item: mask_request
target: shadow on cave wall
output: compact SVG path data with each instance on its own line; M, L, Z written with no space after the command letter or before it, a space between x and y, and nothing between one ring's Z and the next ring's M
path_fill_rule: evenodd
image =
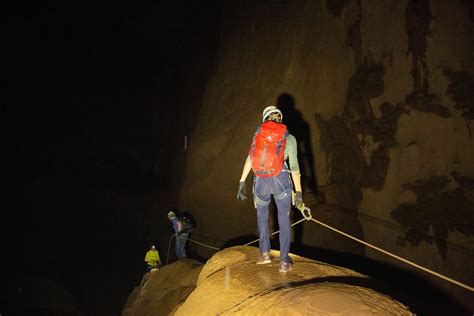
M288 93L283 93L278 96L276 103L277 107L283 112L283 122L287 127L289 131L297 139L298 159L301 176L301 183L303 192L305 196L313 195L320 204L324 201L323 195L319 188L316 175L315 160L314 161L311 139L311 130L308 123L304 118L300 111L296 110L296 102L294 97ZM303 242L303 225L298 225L295 229L295 240L298 244ZM294 221L297 221L304 217L299 212L295 212ZM271 207L273 218L276 218L276 209L273 202Z
M309 125L301 113L301 112L296 109L296 104L295 99L291 94L283 93L277 99L277 107L282 111L284 120L282 121L287 127L290 133L296 138L298 146L298 157L304 193L315 193L319 192L317 185L315 166L314 159L312 152L311 137L311 133Z

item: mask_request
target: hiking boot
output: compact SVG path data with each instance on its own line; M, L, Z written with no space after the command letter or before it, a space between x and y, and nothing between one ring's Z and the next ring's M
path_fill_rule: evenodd
M260 254L257 261L257 264L266 264L271 263L271 258L269 253L268 252L266 253Z
M285 273L289 272L292 268L292 264L289 262L281 262L279 272L281 273Z

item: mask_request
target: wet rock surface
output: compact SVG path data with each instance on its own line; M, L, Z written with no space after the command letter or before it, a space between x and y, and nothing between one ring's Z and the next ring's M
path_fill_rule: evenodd
M252 247L238 246L223 250L214 255L202 268L195 288L183 304L170 311L175 315L224 315L228 314L259 315L370 315L413 315L406 306L395 300L370 288L372 280L366 276L345 268L327 264L302 257L291 255L294 265L292 270L285 274L279 273L279 252L272 250L273 263L265 265L255 265L259 249ZM147 280L140 292L147 290L148 300L169 306L170 302L165 300L170 296L158 291L170 291L162 285L158 288L156 283L166 281L159 275L164 272L164 268ZM143 294L139 294L140 300L136 299L132 307L122 315L161 315L156 308L154 314L151 311L151 303L146 303ZM149 312L141 314L138 309L140 304L147 304ZM165 268L172 269L180 262L176 262ZM174 274L180 280L187 276ZM150 292L153 287L156 297L152 297Z

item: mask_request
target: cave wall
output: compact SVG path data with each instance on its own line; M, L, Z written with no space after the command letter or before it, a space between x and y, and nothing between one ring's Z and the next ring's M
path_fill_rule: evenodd
M473 284L474 274L469 264L474 258L474 160L473 119L474 27L472 6L467 1L413 0L392 1L358 0L328 1L224 2L221 15L219 46L215 67L205 90L192 130L188 136L188 146L185 151L184 182L180 193L179 208L193 214L197 223L195 238L221 248L233 240L256 233L256 219L251 198L244 202L236 201L236 190L248 148L264 107L278 104L283 111L284 121L298 140L299 160L302 167L304 198L317 217L336 227L401 256L468 284ZM305 224L296 237L302 245L362 255L401 266L391 258L365 248L314 225ZM202 256L209 256L213 251L203 248L195 248ZM251 176L247 180L247 191L251 197ZM464 289L449 288L462 296ZM319 196L324 196L326 203L318 204ZM451 287L444 282L433 280L443 287Z

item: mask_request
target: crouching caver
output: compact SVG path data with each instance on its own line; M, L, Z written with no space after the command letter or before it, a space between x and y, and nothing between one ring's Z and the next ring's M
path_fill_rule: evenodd
M264 264L271 263L269 226L268 222L269 216L269 204L273 195L278 211L278 215L280 250L280 267L279 272L286 273L292 268L292 262L289 256L290 244L290 220L289 215L291 208L293 184L296 193L295 202L295 207L301 207L303 204L299 165L297 157L297 143L295 137L289 133L286 127L282 122L283 116L280 110L273 105L265 108L262 114L263 122L256 131L241 175L237 197L242 200L246 199L246 192L245 181L250 171L254 172L253 191L254 201L256 206L259 238L259 248L260 254L256 264ZM293 183L290 178L290 173L293 180Z

